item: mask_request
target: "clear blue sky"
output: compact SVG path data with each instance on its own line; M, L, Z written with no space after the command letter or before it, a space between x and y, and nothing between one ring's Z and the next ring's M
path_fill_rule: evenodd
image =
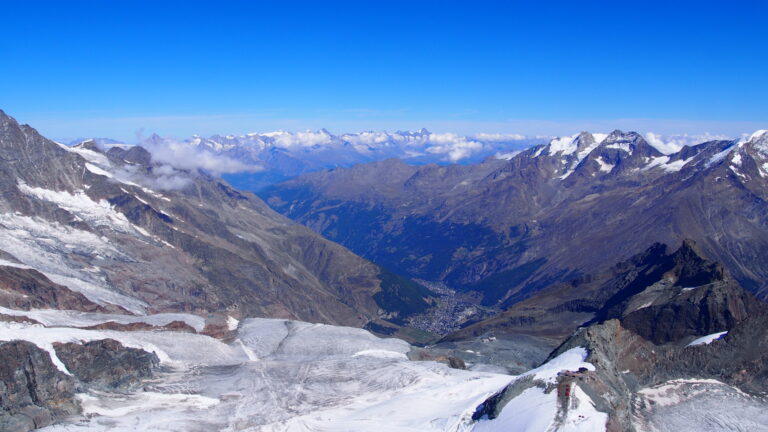
M247 2L3 1L0 31L0 108L52 137L109 136L131 141L136 130L176 135L326 128L336 132L370 129L414 129L423 126L441 131L552 134L613 127L671 132L744 133L768 122L768 1L660 2L517 2L381 1Z

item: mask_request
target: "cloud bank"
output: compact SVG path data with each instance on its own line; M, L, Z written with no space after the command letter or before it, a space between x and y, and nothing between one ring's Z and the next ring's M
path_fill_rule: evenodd
M209 148L192 145L188 142L184 142L167 139L160 139L154 138L141 143L152 155L153 162L179 169L194 172L198 170L202 170L215 176L219 176L223 174L243 172L254 172L263 169L263 167L243 162L226 155L219 154Z

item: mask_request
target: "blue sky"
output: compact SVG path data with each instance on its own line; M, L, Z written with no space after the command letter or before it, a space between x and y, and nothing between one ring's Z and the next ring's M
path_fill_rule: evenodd
M768 2L673 2L456 2L444 1L404 2L195 2L32 1L3 3L0 31L0 108L52 137L108 136L132 141L137 131L182 137L194 134L327 128L334 132L430 128L435 131L558 134L617 128L666 133L742 133L768 124L768 28L765 24Z

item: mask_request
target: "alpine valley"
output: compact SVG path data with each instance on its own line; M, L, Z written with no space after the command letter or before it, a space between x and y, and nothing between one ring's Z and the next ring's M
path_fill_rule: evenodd
M0 431L669 431L768 430L768 134L765 130L734 140L688 141L672 150L634 132L588 133L553 139L514 136L434 134L427 131L333 135L328 132L254 134L173 141L155 135L134 146L106 139L79 140L68 145L52 141L0 111ZM179 162L184 153L220 163L201 167Z

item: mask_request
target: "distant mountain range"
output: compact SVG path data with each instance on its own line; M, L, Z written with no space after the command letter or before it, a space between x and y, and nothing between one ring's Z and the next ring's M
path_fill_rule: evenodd
M154 135L144 140L141 144L158 155L166 154L169 147L174 149L167 159L180 159L192 154L222 158L236 163L236 168L224 172L224 178L234 186L246 190L256 191L268 185L306 173L336 167L343 167L390 158L399 158L415 164L438 163L469 163L495 155L504 156L542 142L547 139L517 135L485 134L471 137L448 133L433 133L424 129L414 132L370 132L336 135L323 130L292 133L282 131L241 135L216 135L206 138L198 136L183 140L165 138Z
M517 153L533 146L547 143L552 137L535 137L516 134L482 133L467 136L453 133L435 133L423 129L415 131L345 133L337 135L322 129L318 131L250 133L243 135L215 135L208 137L194 136L185 140L153 135L138 143L152 152L156 159L187 168L203 168L222 176L236 188L257 192L267 186L310 172L396 158L413 165L438 164L470 164L480 162L488 158L509 159ZM663 153L667 154L678 150L684 145L689 145L713 139L727 139L708 135L680 135L664 136L648 133L645 138ZM102 147L121 145L119 141L107 138L64 140L70 147L86 140L92 140Z

